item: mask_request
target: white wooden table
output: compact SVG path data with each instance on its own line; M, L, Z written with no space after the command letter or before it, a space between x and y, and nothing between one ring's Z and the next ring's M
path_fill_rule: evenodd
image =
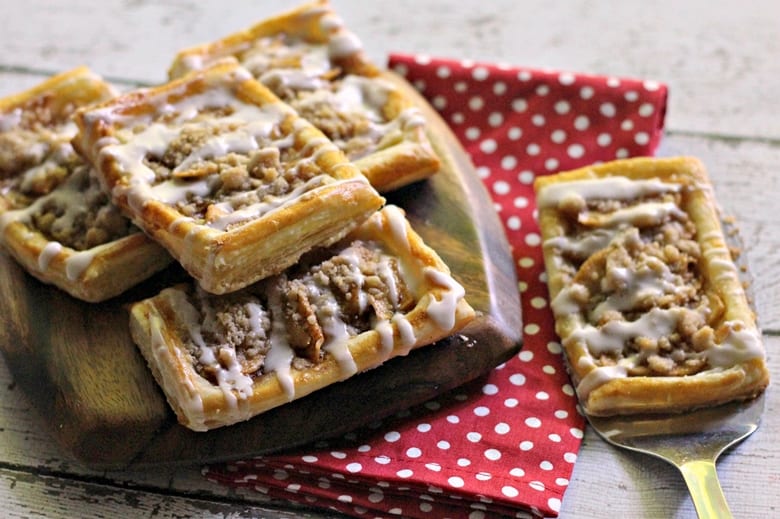
M780 380L780 64L780 5L775 0L712 2L706 0L647 2L512 0L397 0L385 3L355 0L333 0L334 6L363 41L371 58L382 64L391 50L559 69L657 79L668 83L671 94L663 153L697 155L707 164L723 209L737 218L755 284L755 300L775 380ZM294 1L109 1L3 0L0 40L0 96L31 86L49 74L86 64L113 82L161 82L174 51L238 30L269 14L294 5ZM260 494L236 492L207 483L195 468L168 468L147 472L100 472L83 469L60 450L0 359L0 500L2 517L329 517L325 512L303 511L291 504L265 501ZM561 509L561 517L693 518L695 512L679 475L661 462L612 449L588 429ZM778 517L780 508L780 395L770 386L764 420L758 432L722 458L718 466L722 484L736 518Z

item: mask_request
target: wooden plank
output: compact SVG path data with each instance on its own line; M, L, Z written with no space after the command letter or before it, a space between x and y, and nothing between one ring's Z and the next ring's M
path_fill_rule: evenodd
M395 51L510 63L518 65L621 76L628 75L667 82L671 89L668 128L714 134L780 138L780 119L768 109L780 87L780 61L774 58L778 54L777 19L774 0L720 2L716 7L708 0L679 1L663 0L650 6L640 1L598 5L586 0L551 3L544 0L531 0L520 3L510 0L464 0L459 2L396 0L390 8L378 9L374 3L349 0L331 0L346 22L362 39L371 58L383 64L389 52ZM227 9L222 2L100 2L81 0L60 4L45 0L31 0L4 5L4 64L29 67L46 71L63 70L85 63L107 77L162 82L171 59L178 49L211 40L243 28L260 18L301 3L295 0L235 1ZM0 82L0 94L9 90Z

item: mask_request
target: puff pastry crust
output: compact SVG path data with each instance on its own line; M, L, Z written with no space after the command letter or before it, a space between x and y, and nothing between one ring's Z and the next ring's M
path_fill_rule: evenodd
M593 415L676 412L750 398L761 392L769 382L762 339L721 226L713 190L702 163L693 157L662 159L645 158L621 160L536 179L535 187L551 303L558 333L578 396L586 412Z
M123 95L76 113L75 119L81 131L73 143L92 160L115 202L136 224L165 247L209 293L232 292L292 265L306 250L335 242L383 205L384 200L332 142L235 63L221 63L160 86Z
M413 231L399 208L387 206L334 246L311 252L297 265L279 275L227 295L210 295L193 286L175 286L131 307L131 333L181 423L194 430L203 431L239 422L363 371L456 332L473 318L474 312L465 299L463 288L451 277L448 267Z
M227 59L238 61L260 81L322 131L352 160L380 192L386 192L429 176L438 171L440 162L427 137L425 120L409 98L397 87L382 77L382 72L365 58L360 40L347 28L325 0L308 4L259 22L251 27L211 43L183 50L176 57L169 71L170 77L178 77L218 61Z
M75 109L114 97L114 89L84 66L53 77L30 89L0 100L0 170L2 174L0 204L0 240L11 255L31 274L42 281L56 285L73 296L88 302L98 302L119 294L161 269L171 261L170 255L144 235L111 204L92 173L92 169L72 147L70 142L78 130L70 118Z

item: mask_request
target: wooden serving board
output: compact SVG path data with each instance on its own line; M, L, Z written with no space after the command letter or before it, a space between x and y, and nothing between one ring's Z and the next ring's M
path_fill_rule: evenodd
M466 290L467 298L479 315L463 332L318 392L243 423L199 434L179 425L129 335L127 303L152 295L184 274L175 266L120 297L102 304L85 304L27 275L6 253L0 253L0 344L16 383L27 395L63 448L80 462L94 468L118 468L164 463L192 463L244 458L297 446L322 438L335 436L433 397L476 378L507 359L521 347L521 313L514 266L506 239L489 197L468 158L449 128L413 89L400 78L388 73L388 77L416 97L430 122L431 136L444 162L438 175L388 195L388 201L404 208L415 230L443 257Z

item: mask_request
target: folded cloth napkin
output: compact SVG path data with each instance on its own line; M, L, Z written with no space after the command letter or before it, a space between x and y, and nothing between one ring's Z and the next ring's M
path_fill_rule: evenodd
M360 517L449 517L453 518L557 516L585 428L563 363L548 302L532 184L536 176L618 158L653 154L662 133L668 89L661 83L627 78L607 77L404 55L391 55L388 66L408 80L432 103L462 142L495 203L510 242L517 269L524 324L522 349L517 355L482 378L441 397L337 439L285 454L207 467L203 471L209 479L232 486L250 488L273 496Z

